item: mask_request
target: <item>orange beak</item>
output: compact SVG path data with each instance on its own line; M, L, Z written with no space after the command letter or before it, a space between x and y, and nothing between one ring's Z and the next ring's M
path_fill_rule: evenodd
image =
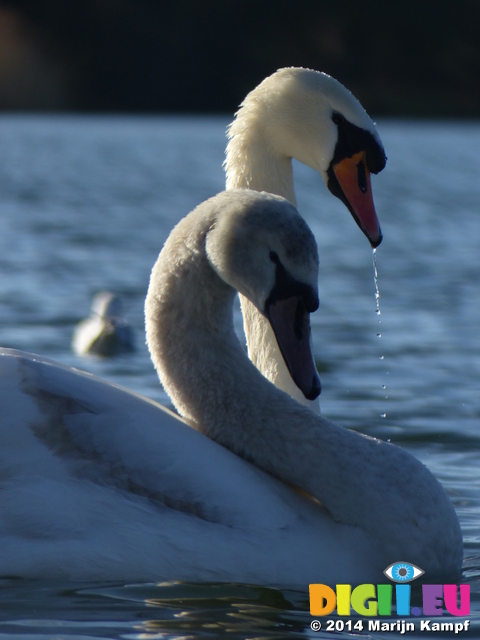
M381 243L382 237L380 226L373 202L370 174L366 162L366 153L362 151L337 163L333 168L336 177L346 199L349 204L349 208L357 223L369 240L373 248L376 247Z

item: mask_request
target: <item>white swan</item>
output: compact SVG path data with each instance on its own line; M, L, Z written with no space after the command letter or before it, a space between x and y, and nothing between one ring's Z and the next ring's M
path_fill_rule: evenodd
M304 68L283 68L267 78L246 97L228 130L229 140L226 153L226 188L246 188L278 194L296 205L292 166L292 157L319 172L331 193L341 199L374 248L380 244L382 237L373 202L370 175L383 169L386 162L385 152L374 124L356 98L340 83L326 74ZM262 373L277 386L299 401L318 411L318 400L306 399L289 375L269 324L250 302L241 295L242 309L249 356Z
M106 357L124 353L129 353L135 351L133 329L122 316L122 306L120 298L111 292L103 291L95 295L92 302L90 316L78 324L75 328L72 339L72 350L79 355L93 354Z
M4 349L0 358L0 576L137 580L217 580L306 585L311 582L350 583L382 580L382 570L400 558L421 566L429 579L459 574L463 544L456 515L442 487L422 464L398 447L344 429L303 407L264 378L246 356L234 333L232 311L236 288L272 319L286 356L299 344L302 358L292 357L290 367L304 389L315 384L313 363L308 348L309 311L317 307L317 255L313 236L293 206L277 196L241 190L223 193L199 206L173 230L153 269L146 304L147 341L161 380L180 412L205 436L159 405L107 382L34 356Z

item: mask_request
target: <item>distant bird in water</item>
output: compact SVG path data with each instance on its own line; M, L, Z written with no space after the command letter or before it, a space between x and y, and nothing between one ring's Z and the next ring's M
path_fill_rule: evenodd
M93 354L105 357L109 357L135 351L133 329L122 316L122 304L120 298L111 292L104 291L95 295L92 303L90 316L78 324L74 331L72 342L72 350L79 355Z

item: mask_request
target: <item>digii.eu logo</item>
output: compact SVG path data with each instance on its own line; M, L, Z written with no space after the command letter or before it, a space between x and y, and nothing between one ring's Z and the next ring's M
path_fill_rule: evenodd
M423 570L409 562L395 562L385 569L383 574L396 584L362 584L353 588L348 584L337 584L335 590L324 584L310 584L310 614L316 617L329 616L336 608L337 616L350 616L352 613L367 617L382 616L391 616L392 612L398 616L416 616L435 617L443 615L444 611L453 616L464 617L470 615L470 584L422 584L422 607L411 607L411 587L409 583L424 574ZM395 611L392 607L395 600Z

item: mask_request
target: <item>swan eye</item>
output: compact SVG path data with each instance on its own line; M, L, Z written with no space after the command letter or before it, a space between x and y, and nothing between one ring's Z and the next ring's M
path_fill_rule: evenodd
M343 122L344 122L344 118L342 114L336 111L335 110L332 114L332 122L333 120L334 124L339 125Z
M272 251L271 251L269 255L271 261L278 265L280 262L279 258L276 252Z
M405 562L397 562L392 564L384 570L384 574L392 581L400 583L406 583L414 580L424 574L424 571L415 565Z

